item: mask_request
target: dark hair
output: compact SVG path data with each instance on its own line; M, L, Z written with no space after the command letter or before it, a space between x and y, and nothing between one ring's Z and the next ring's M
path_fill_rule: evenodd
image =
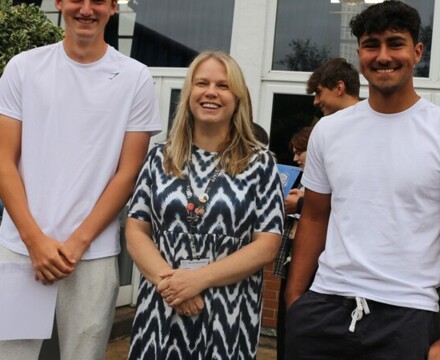
M372 5L367 8L351 19L350 24L352 34L357 38L358 42L361 36L365 34L369 35L376 33L382 33L387 30L403 32L408 31L416 45L419 41L419 33L421 21L418 11L412 7L400 1L394 0L386 0L384 2Z
M335 58L325 63L313 72L307 82L307 93L311 94L315 93L319 85L320 85L329 89L334 89L339 81L343 81L345 85L347 94L358 98L360 86L359 74L355 67L343 58Z
M256 139L264 145L267 146L269 145L269 138L268 134L264 128L258 124L257 123L253 123L253 132Z
M313 126L307 126L292 135L289 145L292 150L293 146L298 152L303 152L307 150L308 141L313 128Z

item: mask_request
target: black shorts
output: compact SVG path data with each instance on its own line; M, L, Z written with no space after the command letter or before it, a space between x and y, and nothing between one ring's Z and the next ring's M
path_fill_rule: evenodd
M287 310L286 317L285 360L421 360L426 359L431 344L439 338L438 314L434 312L388 305L366 299L371 312L357 321L353 332L349 331L349 327L352 321L352 313L356 306L356 299L332 295L326 295L308 291Z

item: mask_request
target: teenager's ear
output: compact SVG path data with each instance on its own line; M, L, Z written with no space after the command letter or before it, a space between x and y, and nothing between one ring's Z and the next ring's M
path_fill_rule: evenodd
M345 92L346 87L344 82L341 80L338 81L336 86L338 95L343 95Z
M55 8L59 11L61 11L62 7L61 6L62 0L55 0Z
M422 42L420 42L416 44L414 48L415 60L415 64L418 64L420 62L423 52L424 47Z
M112 14L110 15L114 15L116 13L117 9L117 0L111 0Z

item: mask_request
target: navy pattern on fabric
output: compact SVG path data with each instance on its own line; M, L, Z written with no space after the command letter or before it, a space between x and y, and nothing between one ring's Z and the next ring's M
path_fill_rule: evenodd
M203 294L205 307L199 315L190 317L180 316L168 306L150 282L141 275L136 315L133 326L129 359L186 359L192 360L227 359L255 359L259 334L262 299L262 270L234 285L207 289ZM207 258L212 262L225 257L251 242L253 232L271 232L281 234L283 223L283 204L282 187L273 157L266 149L260 149L254 156L247 170L233 178L222 171L212 187L204 216L197 226L195 237L197 251L201 258ZM139 177L129 210L129 217L152 223L153 240L164 258L174 268L178 268L182 259L189 259L191 254L186 194L187 180L166 175L163 168L163 144L158 144L150 151ZM215 170L217 153L212 153L193 147L192 157L191 186L197 196L203 192Z

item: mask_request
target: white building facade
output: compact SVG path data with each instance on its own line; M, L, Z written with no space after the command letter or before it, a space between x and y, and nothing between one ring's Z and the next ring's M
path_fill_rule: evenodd
M248 84L253 104L254 121L263 126L271 136L271 148L282 163L292 161L287 146L291 134L320 115L312 104L313 98L305 93L306 82L311 73L321 62L334 57L344 57L357 66L356 39L351 36L348 21L372 1L366 0L132 0L118 2L119 12L112 29L113 36L111 43L124 53L146 63L154 76L164 129L163 133L153 138L153 142L164 140L190 59L203 49L221 49L231 54L241 66ZM422 36L425 43L426 56L419 67L415 69L415 86L420 95L440 106L440 0L403 0L420 11L422 19ZM126 254L121 259L121 293L118 305L135 302L138 277ZM62 24L59 14L55 11L52 0L43 0L42 8L54 22ZM361 97L368 97L367 82L361 77Z

